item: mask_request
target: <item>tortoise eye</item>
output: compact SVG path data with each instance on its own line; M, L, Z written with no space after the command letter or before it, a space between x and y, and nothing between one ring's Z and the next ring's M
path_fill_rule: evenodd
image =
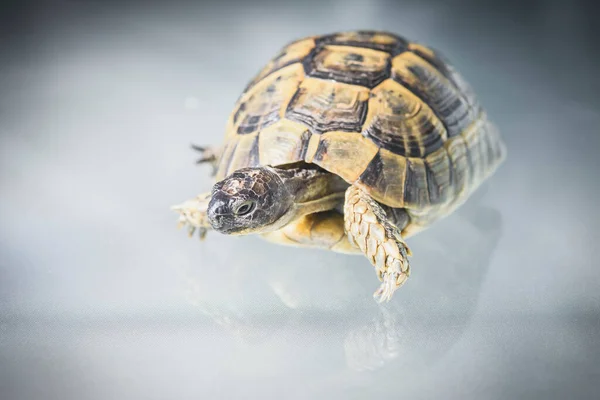
M237 207L234 211L236 215L241 216L245 215L249 213L253 210L255 206L255 202L250 200L248 200Z

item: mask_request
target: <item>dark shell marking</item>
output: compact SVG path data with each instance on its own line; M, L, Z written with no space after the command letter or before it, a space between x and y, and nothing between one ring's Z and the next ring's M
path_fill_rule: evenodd
M318 134L328 131L342 131L353 132L360 131L367 111L368 90L359 86L341 84L337 82L307 78L300 86L291 101L286 112L286 117L291 120L303 123L309 127L311 131Z
M404 51L408 48L408 43L406 39L392 33L377 31L366 31L362 31L344 32L321 36L315 40L316 45L319 46L330 44L360 48L365 48L384 51L392 55L398 54Z
M306 75L312 77L336 81L339 82L373 88L390 76L391 66L390 62L391 56L387 53L382 51L366 48L362 48L343 46L325 46L316 48L311 57L307 57L303 63Z

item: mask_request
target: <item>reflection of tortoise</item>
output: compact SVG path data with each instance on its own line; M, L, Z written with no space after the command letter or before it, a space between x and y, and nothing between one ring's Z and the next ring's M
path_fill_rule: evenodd
M358 31L311 37L291 43L259 73L244 91L228 121L224 146L218 149L198 148L204 153L201 161L213 162L217 181L211 193L203 194L176 207L182 225L189 224L190 235L198 228L203 239L208 229L231 235L258 234L271 241L288 245L324 248L344 253L363 253L374 266L382 285L375 294L380 300L388 300L409 275L408 248L403 240L453 211L499 166L505 157L504 144L467 84L439 53L389 33Z

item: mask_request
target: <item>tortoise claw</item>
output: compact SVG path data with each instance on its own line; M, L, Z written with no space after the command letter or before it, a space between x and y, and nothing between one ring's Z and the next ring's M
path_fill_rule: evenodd
M382 283L378 289L373 295L376 301L380 303L389 302L392 298L395 291L401 287L406 280L407 275L401 272L394 272L390 271L382 274L381 279Z
M200 152L204 152L207 148L204 146L197 145L192 143L191 145L190 145L192 149Z
M199 165L207 163L211 165L212 169L211 176L215 176L217 172L218 165L218 161L220 156L221 151L220 149L206 146L202 146L194 144L190 144L191 148L201 154L201 157L197 159L195 163Z
M178 221L177 225L177 229L181 229L187 226L187 231L188 237L192 238L196 230L198 231L200 241L204 241L205 240L207 235L208 229L204 227L197 227L189 224L188 222L183 215L182 215Z
M210 225L207 218L206 211L210 198L210 194L206 193L184 203L179 205L172 206L171 209L179 213L179 217L177 227L179 229L187 227L187 232L189 237L192 237L198 229L200 240L204 240Z
M197 159L196 164L209 163L215 163L218 157L217 151L210 147L202 146L191 144L191 148L197 152L201 153L201 158Z

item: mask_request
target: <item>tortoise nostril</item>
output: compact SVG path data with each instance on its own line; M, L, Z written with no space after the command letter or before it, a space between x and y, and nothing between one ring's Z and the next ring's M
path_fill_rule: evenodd
M225 215L229 212L227 212L227 208L224 206L219 206L215 211L215 215L222 216L220 215Z

